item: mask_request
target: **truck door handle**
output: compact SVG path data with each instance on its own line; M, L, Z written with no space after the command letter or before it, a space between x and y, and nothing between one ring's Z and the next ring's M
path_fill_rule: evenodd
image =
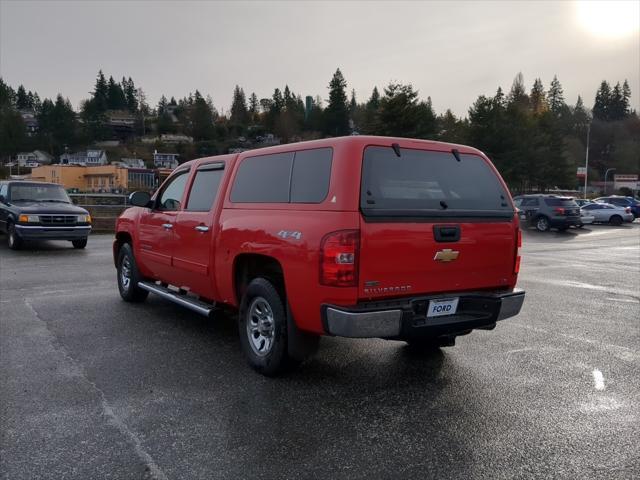
M161 224L163 225L161 226L167 230L169 230L173 228L173 225L169 223L164 223L165 224Z
M195 231L196 230L200 232L205 232L209 231L209 227L204 225L199 225L195 227Z

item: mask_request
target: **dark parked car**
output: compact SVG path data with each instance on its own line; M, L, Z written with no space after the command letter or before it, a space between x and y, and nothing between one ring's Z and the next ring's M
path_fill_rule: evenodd
M88 236L91 230L91 218L87 210L73 205L65 190L60 185L47 183L18 181L2 181L0 185L0 232L6 233L8 245L11 249L19 249L26 240L67 240L72 242L74 248L85 248Z
M580 209L573 198L553 195L537 194L514 197L514 203L520 212L521 222L529 226L533 226L540 231L546 231L552 228L556 228L561 231L565 230L572 226L580 226L583 224L580 213Z
M632 197L619 196L615 196L602 197L595 199L596 202L601 203L605 203L621 207L629 207L634 217L634 219L640 217L640 202Z

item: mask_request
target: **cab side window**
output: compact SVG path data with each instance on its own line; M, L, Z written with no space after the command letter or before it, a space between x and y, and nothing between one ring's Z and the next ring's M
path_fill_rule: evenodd
M219 164L206 165L199 167L196 173L187 202L186 211L195 211L206 212L210 210L216 197L224 171L224 164Z
M170 181L161 192L156 205L158 210L165 211L176 211L181 209L181 201L188 177L188 171L185 171L178 174L170 180Z
M0 196L4 197L6 201L7 198L8 192L8 184L5 183L5 184L0 185Z

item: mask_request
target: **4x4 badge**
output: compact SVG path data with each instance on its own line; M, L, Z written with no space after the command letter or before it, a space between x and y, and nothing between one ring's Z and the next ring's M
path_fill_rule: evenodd
M459 251L455 251L451 249L444 249L439 251L435 253L434 260L437 261L446 262L450 262L457 259L459 255Z

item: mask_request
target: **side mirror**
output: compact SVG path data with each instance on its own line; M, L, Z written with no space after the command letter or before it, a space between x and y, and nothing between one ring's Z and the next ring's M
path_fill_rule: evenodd
M6 205L6 200L4 196L5 195L0 195L0 203L5 203Z
M129 197L129 201L130 205L142 207L150 207L151 198L150 193L142 191L137 191L132 193Z

